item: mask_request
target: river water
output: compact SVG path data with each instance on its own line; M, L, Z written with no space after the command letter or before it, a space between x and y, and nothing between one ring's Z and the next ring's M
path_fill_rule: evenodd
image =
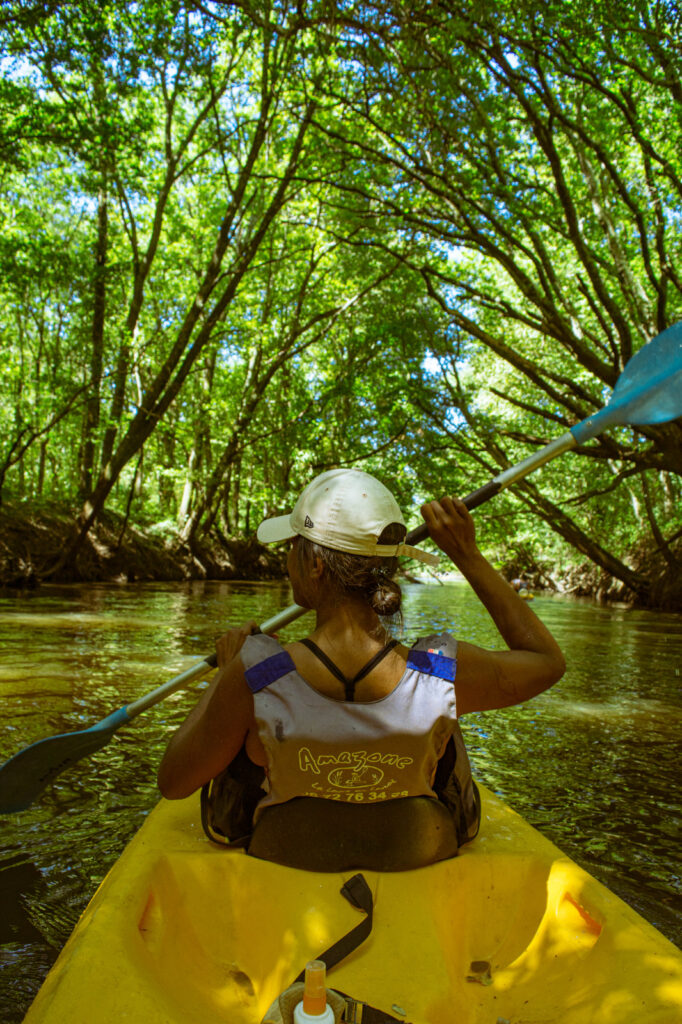
M533 608L555 634L567 658L568 671L559 685L524 706L469 716L462 724L476 776L681 947L682 920L676 911L680 895L680 761L682 617L538 596ZM36 739L87 727L211 653L222 627L252 618L262 621L291 602L286 583L192 583L117 586L45 587L34 593L0 593L0 763ZM120 730L106 747L61 775L30 810L0 819L0 1023L18 1023L93 891L158 798L154 775L166 740L196 700L194 691L175 695ZM443 629L488 648L502 645L488 616L464 583L405 584L403 640ZM281 633L283 640L305 635L308 619L301 619Z

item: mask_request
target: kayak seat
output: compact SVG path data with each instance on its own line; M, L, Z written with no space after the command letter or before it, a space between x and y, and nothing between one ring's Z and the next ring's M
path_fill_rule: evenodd
M257 822L247 852L254 857L287 866L315 872L341 872L353 869L375 870L384 872L411 870L454 857L458 850L456 829L451 815L443 804L433 798L422 796L395 799L369 806L348 804L328 799L301 797L265 809Z

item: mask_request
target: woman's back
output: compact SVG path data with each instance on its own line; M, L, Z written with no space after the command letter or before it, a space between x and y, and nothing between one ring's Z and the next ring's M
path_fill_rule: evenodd
M371 684L370 700L343 701L343 685L330 673L335 685L316 687L303 676L290 651L273 638L261 635L248 637L240 651L246 682L253 696L253 726L246 741L249 757L267 768L268 792L259 806L256 819L269 807L302 795L363 804L411 796L435 796L432 786L438 762L457 727L454 688L456 641L446 636L420 641L404 658L398 657L399 679L387 674L383 680L391 685ZM430 650L436 642L444 655L434 655ZM255 756L250 742L258 738L259 746Z

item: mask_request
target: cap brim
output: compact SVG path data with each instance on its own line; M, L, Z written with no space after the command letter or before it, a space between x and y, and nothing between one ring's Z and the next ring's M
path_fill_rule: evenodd
M274 543L290 539L296 536L296 532L291 525L291 514L270 518L262 522L258 528L257 533L258 540L263 543Z

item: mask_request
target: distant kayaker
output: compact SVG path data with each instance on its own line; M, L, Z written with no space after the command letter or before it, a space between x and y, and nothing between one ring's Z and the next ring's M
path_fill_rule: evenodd
M289 541L288 570L295 602L316 612L316 625L309 638L282 646L275 638L256 633L253 621L227 632L217 643L219 671L195 708L170 741L159 770L159 787L166 798L184 798L217 777L220 782L230 840L240 838L253 855L312 870L407 869L450 857L477 833L480 807L458 721L464 714L518 704L544 691L561 677L566 667L560 649L546 627L486 560L476 545L474 521L462 501L448 496L424 505L421 511L432 539L464 575L492 617L508 650L486 650L445 633L425 637L408 647L390 638L384 620L400 611L402 594L394 578L401 554L427 561L434 556L404 544L406 528L395 498L378 480L361 471L340 469L319 475L304 489L291 514L266 520L258 529L261 542Z
M534 595L530 590L527 582L522 578L515 578L511 580L511 586L519 595L523 600L534 600Z

